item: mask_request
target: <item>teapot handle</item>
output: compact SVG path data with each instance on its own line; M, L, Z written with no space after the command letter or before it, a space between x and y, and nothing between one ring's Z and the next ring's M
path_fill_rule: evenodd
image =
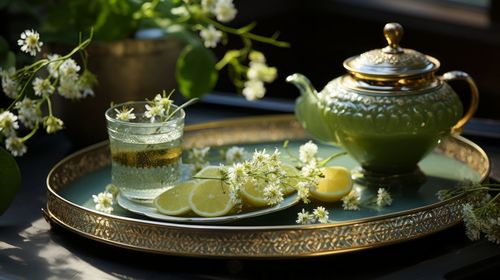
M469 85L471 93L471 100L469 108L462 118L451 128L451 132L455 134L460 134L466 122L470 120L476 111L478 107L479 97L478 89L474 81L471 76L466 73L462 71L451 71L446 73L442 76L442 80L447 81L455 80L459 80L466 81Z

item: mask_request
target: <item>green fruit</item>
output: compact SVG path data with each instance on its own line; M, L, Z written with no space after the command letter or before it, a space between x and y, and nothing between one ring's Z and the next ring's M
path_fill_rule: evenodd
M19 189L21 181L21 176L19 168L14 158L4 149L0 147L0 216L6 210L11 203Z

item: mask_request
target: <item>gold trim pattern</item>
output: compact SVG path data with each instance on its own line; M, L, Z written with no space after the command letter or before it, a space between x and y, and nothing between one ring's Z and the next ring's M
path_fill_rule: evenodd
M47 215L51 221L86 237L117 246L143 251L173 255L214 257L269 258L285 258L331 254L377 247L421 237L444 229L461 221L461 204L465 201L466 197L458 197L424 207L398 213L353 221L321 225L251 226L228 226L186 225L128 218L105 214L84 208L66 200L57 193L65 186L82 175L110 164L109 149L106 141L71 155L56 165L47 178L48 197L47 204ZM184 144L188 147L198 145L221 145L265 141L275 141L305 137L304 132L293 116L260 117L190 126L186 130ZM461 137L451 137L440 145L438 150L447 156L453 157L466 163L481 174L481 180L485 180L489 172L489 162L485 153L473 143Z

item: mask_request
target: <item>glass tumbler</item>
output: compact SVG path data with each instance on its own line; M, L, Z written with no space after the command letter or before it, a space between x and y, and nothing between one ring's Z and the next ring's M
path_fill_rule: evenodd
M185 112L181 108L169 120L152 122L145 115L147 101L121 103L105 111L109 136L112 164L112 183L118 187L122 195L131 200L151 200L178 182L181 176L181 157L182 151L181 142L183 134ZM136 118L129 121L121 121L116 118L117 112L121 110L124 106L128 109L133 109ZM179 108L175 105L170 106L171 112Z

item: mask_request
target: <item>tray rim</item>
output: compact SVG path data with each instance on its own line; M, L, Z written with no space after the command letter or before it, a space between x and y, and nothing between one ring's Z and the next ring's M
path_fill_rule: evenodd
M100 149L108 145L109 141L103 141L80 150L67 156L56 164L49 172L46 182L48 199L47 209L42 211L47 219L80 235L109 244L141 251L173 255L197 257L229 257L252 258L258 257L271 258L283 258L325 255L359 250L384 246L418 238L446 229L460 222L460 220L454 221L435 229L419 233L397 240L379 242L375 244L344 249L339 249L316 252L300 253L292 255L245 255L223 254L211 255L163 251L150 249L105 239L73 227L55 215L51 210L51 197L80 211L89 213L97 217L148 226L158 226L164 229L205 230L225 233L240 232L252 233L294 231L311 231L327 229L334 227L343 227L389 220L437 209L454 203L462 203L465 199L464 195L458 196L439 202L419 207L393 213L358 219L327 224L297 225L255 226L241 226L198 224L183 224L171 222L138 219L107 214L83 207L65 199L56 192L51 186L49 180L58 169L72 159L94 150ZM186 132L226 127L234 125L254 124L264 121L268 122L291 121L296 121L293 115L272 115L268 116L249 117L210 122L186 126ZM491 168L488 156L480 146L462 136L452 135L450 136L478 151L485 160L486 170L481 176L480 181L486 181Z

